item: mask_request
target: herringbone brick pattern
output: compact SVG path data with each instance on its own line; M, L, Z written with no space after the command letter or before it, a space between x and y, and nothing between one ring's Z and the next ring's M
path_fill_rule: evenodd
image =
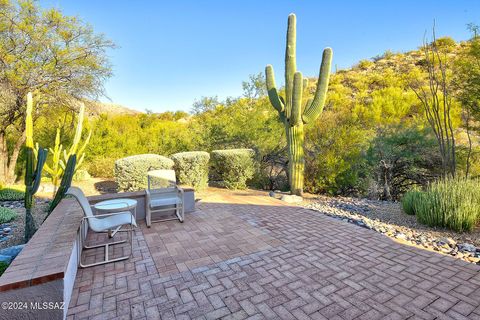
M123 262L79 270L69 311L68 319L322 319L480 319L480 267L435 253L399 244L380 234L300 208L287 206L274 200L251 196L247 197L229 197L222 203L201 203L195 213L187 216L184 225L173 221L149 230L143 225L136 231L133 258ZM172 257L167 264L161 249ZM196 252L187 251L189 241ZM186 262L206 258L211 258L190 264ZM168 246L175 238L180 244ZM196 229L189 221L200 223ZM209 235L212 245L208 247Z

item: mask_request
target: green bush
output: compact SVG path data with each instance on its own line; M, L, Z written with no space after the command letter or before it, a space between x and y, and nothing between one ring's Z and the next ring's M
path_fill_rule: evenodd
M25 195L24 190L24 186L20 187L10 186L12 187L8 187L1 189L0 190L0 201L14 201L23 200Z
M210 156L207 152L199 151L194 151L192 152L187 152L177 153L171 156L171 158L174 162L174 169L176 173L176 177L180 184L190 185L198 190L204 189L208 184L208 168Z
M211 152L211 175L214 180L221 180L224 186L229 189L245 189L247 186L247 181L253 177L255 170L253 157L254 155L254 151L250 149L231 149L229 150L215 150Z
M0 224L6 223L11 221L15 219L17 217L17 213L13 210L8 208L2 207L0 207Z
M415 215L415 204L422 195L422 192L416 189L411 189L413 190L410 190L404 194L401 200L402 207L404 212L409 215Z
M88 170L91 176L101 178L113 178L114 176L115 159L114 158L102 157L96 157L89 161Z
M76 171L73 177L73 180L76 181L87 181L91 179L91 177L88 171L83 169L80 169Z
M4 273L7 268L8 268L9 264L5 262L1 261L0 264L0 276Z
M170 159L159 155L151 154L143 154L141 155L129 156L115 161L115 167L114 171L115 179L119 186L120 190L127 191L133 191L145 189L147 186L147 172L151 170L166 169L173 169L174 162Z
M436 226L445 227L459 232L466 231L470 231L480 220L480 180L448 179L445 180L440 180L429 185L426 191L422 193L416 200L414 204L414 208L418 221L429 226Z

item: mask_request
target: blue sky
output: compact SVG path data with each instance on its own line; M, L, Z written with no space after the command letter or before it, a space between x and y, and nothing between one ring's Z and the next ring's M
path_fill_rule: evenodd
M111 101L139 110L149 109L159 112L170 110L182 110L189 111L194 100L206 96L237 96L242 93L241 82L251 74L263 72L265 65L270 63L274 65L278 84L282 83L286 25L288 13L294 12L297 16L297 67L304 75L315 76L318 71L323 47L330 46L334 51L333 64L340 68L347 68L360 60L378 55L388 49L394 51L407 51L420 46L425 30L430 31L435 18L438 36L448 35L459 41L470 37L465 24L472 22L480 25L480 1L455 0L349 1L292 0L262 1L249 0L185 1L66 0L41 0L41 6L60 8L65 14L78 16L92 25L95 31L103 33L120 47L109 52L114 70L114 75L106 84L106 91Z

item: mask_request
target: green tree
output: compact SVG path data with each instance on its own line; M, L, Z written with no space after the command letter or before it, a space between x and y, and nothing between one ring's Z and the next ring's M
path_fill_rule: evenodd
M15 168L21 148L25 140L25 124L26 103L25 98L28 92L33 92L36 99L36 110L39 110L34 120L46 110L62 106L71 106L74 99L95 98L103 94L103 83L111 74L111 68L106 54L106 50L115 46L102 35L94 33L92 28L77 18L64 15L56 9L41 9L37 2L30 0L0 0L0 170L0 181L10 183L15 180Z
M441 175L441 161L437 149L436 141L429 128L424 129L404 124L400 124L383 129L373 140L367 152L367 157L368 163L371 168L371 179L375 180L376 185L379 189L378 195L384 200L398 199L402 194L410 189L412 185L425 185L437 178Z
M472 130L478 133L480 130L478 123L480 120L480 37L478 34L478 26L469 23L468 27L472 34L472 38L467 42L466 49L461 52L455 62L454 67L454 80L455 96L461 104L462 108L462 117L467 136L467 143L465 165L465 176L467 177L471 174L472 160L475 155L474 141L471 132Z

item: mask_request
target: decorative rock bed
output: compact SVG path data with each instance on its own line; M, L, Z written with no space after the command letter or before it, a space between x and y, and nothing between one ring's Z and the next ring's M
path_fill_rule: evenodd
M409 216L400 211L398 203L381 201L375 201L363 199L345 198L325 198L318 200L304 203L304 207L359 226L373 230L399 240L456 257L472 263L480 264L480 248L467 240L473 240L469 237L476 237L468 234L456 234L450 231L430 228L417 224L414 216ZM397 215L395 223L382 221L382 210L397 211L389 216Z
M12 246L18 245L23 243L25 218L24 200L17 200L15 201L0 201L0 206L14 210L18 215L14 221L2 224L0 222L0 249L6 248ZM33 216L37 224L40 225L45 217L49 201L48 199L36 198L35 201L35 205L33 211Z

